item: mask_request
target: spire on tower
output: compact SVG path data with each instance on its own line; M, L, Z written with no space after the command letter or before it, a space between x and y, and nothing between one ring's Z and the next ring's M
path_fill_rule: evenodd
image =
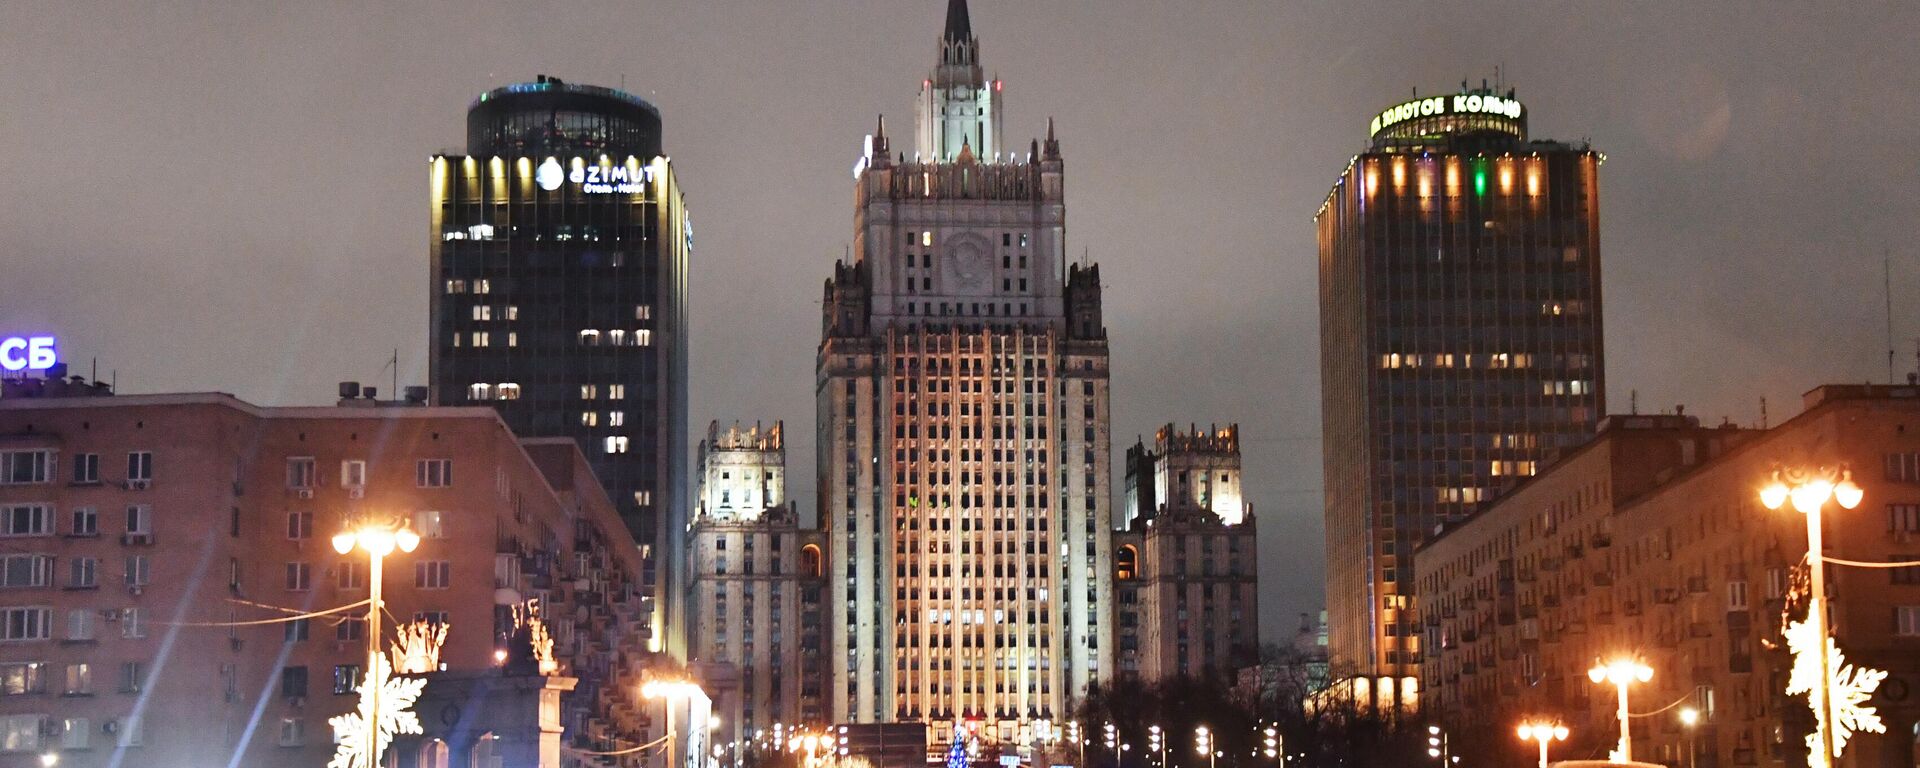
M971 31L969 12L966 0L949 0L943 40L954 42L962 42L972 39L973 35Z
M1048 122L1047 132L1043 147L1043 153L1042 158L1048 160L1060 160L1060 150L1059 143L1055 137L1054 120L1050 115Z

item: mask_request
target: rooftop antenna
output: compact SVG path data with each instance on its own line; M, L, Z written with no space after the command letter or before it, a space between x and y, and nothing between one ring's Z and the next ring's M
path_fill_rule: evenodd
M1768 419L1768 415L1767 400L1765 396L1760 397L1760 413L1761 417L1760 428L1764 430L1768 428L1769 424Z
M1632 389L1630 392L1630 415L1638 415L1637 398L1637 389Z
M1888 385L1895 384L1894 371L1894 355L1891 303L1890 252L1883 247L1883 288L1885 303Z
M397 377L398 363L398 350L395 348L389 361L383 365L383 370L391 366L392 374L393 387L390 391L398 393Z

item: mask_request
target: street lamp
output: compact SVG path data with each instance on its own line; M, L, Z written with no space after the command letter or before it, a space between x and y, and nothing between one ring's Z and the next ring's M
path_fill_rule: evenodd
M1831 674L1826 646L1829 635L1825 606L1825 589L1821 511L1830 498L1844 509L1853 509L1861 503L1865 491L1852 480L1850 469L1843 465L1838 467L1805 468L1776 466L1768 483L1760 489L1761 500L1769 510L1778 510L1790 499L1794 508L1807 518L1808 558L1811 592L1808 605L1808 619L1812 624L1817 646L1819 680L1811 689L1813 708L1818 719L1823 762L1830 766L1837 758L1833 736L1834 721L1832 707Z
M1263 731L1263 755L1271 760L1284 751L1283 740L1275 726L1266 726Z
M1700 720L1700 713L1698 709L1690 706L1679 709L1678 718L1688 734L1689 762L1689 768L1693 768L1697 763L1696 727Z
M39 760L40 765L49 768L58 764L59 758L58 754L53 752L42 753Z
M1150 725L1149 730L1149 750L1157 754L1159 759L1159 765L1164 768L1166 764L1165 755L1165 742L1161 727L1157 725Z
M677 768L675 761L675 731L673 720L675 699L688 698L694 695L704 695L704 691L695 683L686 681L650 680L641 686L642 697L650 699L657 698L665 699L666 717L667 759L665 768Z
M1212 735L1207 726L1201 725L1196 727L1196 748L1197 752L1204 754L1208 757L1208 768L1214 768L1216 755L1213 745Z
M1539 745L1539 768L1548 768L1548 746L1553 741L1565 741L1570 733L1566 726L1559 723L1529 722L1519 725L1517 733L1523 741L1530 740L1537 741Z
M1595 683L1607 682L1615 685L1618 691L1618 714L1620 738L1616 753L1611 758L1612 762L1631 762L1631 741L1629 728L1628 687L1633 682L1648 682L1654 672L1650 667L1633 659L1621 658L1598 664L1589 670L1588 677Z
M363 676L363 686L369 698L367 766L378 765L381 757L380 728L380 689L384 681L379 679L381 618L384 607L382 592L383 559L397 550L409 554L419 546L420 537L403 521L397 527L391 524L365 524L356 529L336 533L331 539L332 546L338 554L345 556L357 548L367 553L370 563L368 575L369 595L367 623L368 656L366 670Z
M1429 757L1438 760L1443 767L1449 764L1450 742L1448 735L1439 725L1429 725L1427 729L1429 735L1428 742L1429 746L1427 752Z

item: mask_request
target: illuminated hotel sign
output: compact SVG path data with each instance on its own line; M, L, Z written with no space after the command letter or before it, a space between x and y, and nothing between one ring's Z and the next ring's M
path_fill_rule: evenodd
M1517 121L1524 112L1524 107L1517 100L1484 94L1456 94L1454 95L1417 99L1393 106L1383 111L1371 121L1370 135L1376 135L1387 128L1411 119L1441 115L1469 115L1480 114L1506 117Z
M535 170L534 181L542 190L553 191L559 188L563 182L570 182L579 186L582 192L590 194L639 194L645 192L645 184L653 180L653 170L651 166L630 167L626 165L590 165L577 163L570 172L563 169L556 159L549 157Z
M55 337L50 336L0 337L0 368L7 372L19 372L27 370L41 371L51 368L57 361Z

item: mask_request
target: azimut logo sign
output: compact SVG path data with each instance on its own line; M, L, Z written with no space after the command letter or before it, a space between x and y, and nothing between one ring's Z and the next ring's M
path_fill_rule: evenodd
M569 171L555 158L549 157L535 169L534 182L543 190L556 191L565 183L575 184L584 194L637 194L645 192L645 185L654 179L653 166L643 166L584 164L577 157Z
M535 170L535 182L542 190L551 191L558 189L565 180L567 175L556 159L549 157Z

